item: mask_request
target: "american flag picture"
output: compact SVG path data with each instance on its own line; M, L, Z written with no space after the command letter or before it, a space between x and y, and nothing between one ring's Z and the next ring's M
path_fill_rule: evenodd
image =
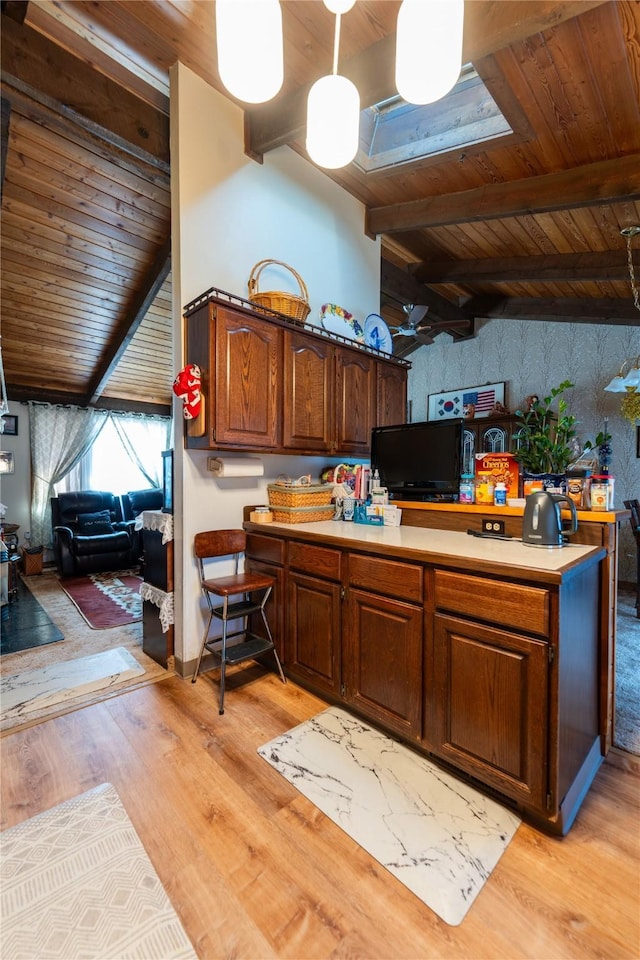
M475 413L489 411L492 409L496 401L494 388L480 390L467 392L463 393L463 405L473 404L475 408Z
M496 403L505 404L505 383L501 383L487 384L429 395L427 401L427 420L434 420L447 419L464 416L464 408L472 404L474 408L474 418L488 417Z

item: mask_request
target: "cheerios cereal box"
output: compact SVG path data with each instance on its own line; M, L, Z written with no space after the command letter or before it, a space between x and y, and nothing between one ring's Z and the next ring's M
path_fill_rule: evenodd
M517 498L519 494L519 464L512 453L483 453L476 455L475 470L477 477L480 473L486 476L490 472L494 483L505 482L507 489L507 498Z

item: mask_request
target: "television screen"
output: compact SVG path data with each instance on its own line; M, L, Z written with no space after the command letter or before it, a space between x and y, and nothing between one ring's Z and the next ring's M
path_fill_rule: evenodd
M458 499L462 458L463 420L459 418L442 421L428 421L373 428L372 434L371 455L372 469L378 469L381 484L387 488L391 497L399 499L454 500Z

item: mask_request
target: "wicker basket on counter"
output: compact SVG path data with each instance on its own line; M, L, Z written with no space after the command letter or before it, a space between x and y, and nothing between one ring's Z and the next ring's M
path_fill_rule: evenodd
M272 506L273 518L274 522L287 524L311 522L316 522L333 519L334 513L334 509L333 505L312 505L310 506Z
M294 268L281 261L272 259L264 259L253 266L248 283L250 301L266 308L276 311L294 319L304 321L310 312L310 305L308 301L308 291L304 281ZM275 265L282 266L293 274L299 286L300 295L275 290L263 292L258 290L261 271L269 265Z
M292 485L284 483L267 484L269 504L272 507L298 508L319 507L330 505L333 497L334 489L333 484L305 485Z

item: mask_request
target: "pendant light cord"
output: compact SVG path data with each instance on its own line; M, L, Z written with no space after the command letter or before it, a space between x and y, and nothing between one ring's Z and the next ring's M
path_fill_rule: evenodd
M340 36L341 14L337 12L336 17L334 40L334 48L333 61L332 74L337 76L338 66L338 59Z

